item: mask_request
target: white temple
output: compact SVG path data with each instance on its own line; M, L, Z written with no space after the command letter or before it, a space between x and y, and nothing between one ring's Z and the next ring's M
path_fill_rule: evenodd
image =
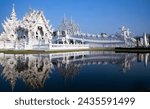
M31 46L36 45L48 44L51 43L52 38L53 30L51 25L49 25L49 21L46 20L44 15L42 11L37 11L33 10L28 12L23 18L22 20L17 20L15 10L13 5L12 13L9 19L7 18L3 25L4 31L1 35L1 47L6 48L12 48L14 47L16 49L30 49L34 48Z
M51 24L49 24L49 22L45 17L43 11L31 10L24 16L22 20L18 20L16 16L15 8L13 3L13 5L12 12L9 18L6 18L6 21L2 24L3 28L3 32L0 36L0 49L5 49L26 50L49 50L78 49L87 49L91 47L118 47L135 46L137 41L133 38L131 36L129 29L128 29L124 27L121 28L121 32L117 34L108 36L107 34L94 35L83 33L80 31L79 26L75 24L73 20L67 21L66 17L65 16L61 24L58 29L54 31Z

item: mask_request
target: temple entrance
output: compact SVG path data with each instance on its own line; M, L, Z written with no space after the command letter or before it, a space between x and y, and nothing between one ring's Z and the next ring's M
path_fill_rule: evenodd
M38 26L37 29L36 34L36 38L39 42L40 44L44 44L45 43L44 36L44 32L42 27L40 26Z
M38 29L40 36L43 36L44 35L43 28L39 26Z
M37 27L36 35L36 39L42 39L43 35L44 37L44 32L42 27L40 26Z
M39 26L38 25L36 33L36 37L37 41L41 44L45 44L44 34L43 27Z

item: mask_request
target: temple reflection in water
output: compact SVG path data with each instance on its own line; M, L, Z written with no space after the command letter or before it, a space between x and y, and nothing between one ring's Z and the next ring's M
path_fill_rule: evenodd
M109 64L114 65L118 65L120 69L122 72L126 72L131 69L135 62L143 62L146 67L149 61L150 63L150 58L149 53L145 54L136 54L118 53L107 51L99 52L95 51L97 52L91 51L93 52L86 51L83 52L76 52L64 53L44 54L5 54L1 53L0 56L0 63L2 67L2 71L1 74L3 78L4 79L8 81L11 86L12 90L14 90L17 80L20 80L25 83L25 85L29 87L34 90L35 89L43 88L46 80L50 78L53 71L57 70L64 80L70 79L76 77L74 76L79 75L80 71L84 66L97 65L105 65Z

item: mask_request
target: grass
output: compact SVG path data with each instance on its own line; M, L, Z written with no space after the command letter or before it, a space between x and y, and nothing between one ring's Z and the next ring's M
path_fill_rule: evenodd
M86 51L113 51L116 49L114 48L91 48L87 49L83 49L69 50L6 50L2 49L1 48L0 53L11 54L40 54L55 53L69 52L73 52Z
M111 48L91 48L87 49L82 49L68 50L8 50L0 49L0 53L11 54L41 54L56 53L70 52L74 52L87 51L109 51L122 52L131 53L135 53L138 52L136 53L141 52L146 53L150 53L150 49L146 50L147 49L135 49L137 48L132 49L128 48L122 49L117 48L119 49Z

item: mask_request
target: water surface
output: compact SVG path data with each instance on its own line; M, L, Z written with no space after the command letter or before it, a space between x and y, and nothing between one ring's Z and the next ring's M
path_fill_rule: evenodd
M59 92L69 92L67 91L80 92L84 91L87 92L91 91L102 92L119 91L123 92L134 91L150 91L150 54L148 53L143 54L141 53L127 54L129 53L117 53L110 51L95 51L89 52L90 51L82 52L63 53L47 54L6 54L0 53L0 91L5 92L9 91L26 92L34 91L35 92L39 91L50 92L54 91Z

